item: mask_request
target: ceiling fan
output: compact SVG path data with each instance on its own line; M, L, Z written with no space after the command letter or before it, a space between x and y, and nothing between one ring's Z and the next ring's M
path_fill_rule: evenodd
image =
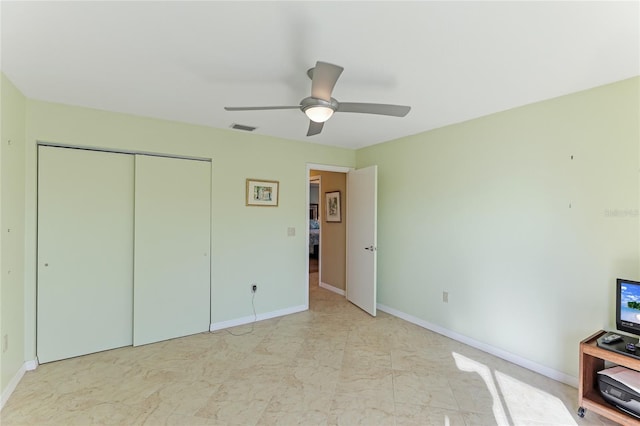
M299 105L291 106L234 107L224 107L228 111L270 110L289 109L299 109L305 113L310 120L307 136L317 135L321 132L325 122L336 112L365 113L401 117L405 117L412 107L406 106L385 104L369 103L340 102L331 97L333 89L344 68L339 66L324 62L318 61L314 67L308 70L307 74L312 81L311 90L311 96L302 99Z

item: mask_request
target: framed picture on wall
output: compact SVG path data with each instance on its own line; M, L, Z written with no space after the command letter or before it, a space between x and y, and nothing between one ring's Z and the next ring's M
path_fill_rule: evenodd
M326 213L325 218L326 222L341 222L341 195L340 191L336 191L332 192L328 192L325 194L326 200Z
M255 179L246 179L246 206L278 206L279 196L279 181L271 181Z

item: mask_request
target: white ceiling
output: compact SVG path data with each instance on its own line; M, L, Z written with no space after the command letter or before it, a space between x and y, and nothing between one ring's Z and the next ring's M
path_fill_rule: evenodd
M640 5L639 1L467 2L357 2L303 1L276 2L210 1L184 2L144 1L136 2L1 2L2 43L2 72L29 98L223 128L235 123L259 127L255 133L343 147L358 148L631 77L640 74ZM340 101L403 104L413 106L406 118L347 113L337 113L325 125L322 134L306 138L308 120L300 110L225 112L223 106L296 105L311 92L306 72L318 59L345 67L332 95Z

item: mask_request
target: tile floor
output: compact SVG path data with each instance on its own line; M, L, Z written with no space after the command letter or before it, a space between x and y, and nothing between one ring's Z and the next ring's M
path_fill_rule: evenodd
M317 286L317 274L311 274L310 311L256 323L250 333L235 337L225 331L205 333L135 348L128 347L47 364L27 373L0 414L1 425L90 425L94 424L143 425L479 425L507 424L530 425L557 425L612 424L591 412L581 419L576 416L577 390L384 313L373 319L338 295ZM252 325L232 329L237 335L251 331Z

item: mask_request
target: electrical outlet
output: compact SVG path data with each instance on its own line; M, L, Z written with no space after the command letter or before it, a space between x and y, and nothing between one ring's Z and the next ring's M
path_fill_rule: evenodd
M252 293L256 293L257 291L257 284L252 284L251 287L251 291Z
M7 351L8 349L8 334L6 334L3 336L2 343L2 351L3 353Z
M442 297L442 301L445 303L448 303L448 293L447 291L443 291Z

